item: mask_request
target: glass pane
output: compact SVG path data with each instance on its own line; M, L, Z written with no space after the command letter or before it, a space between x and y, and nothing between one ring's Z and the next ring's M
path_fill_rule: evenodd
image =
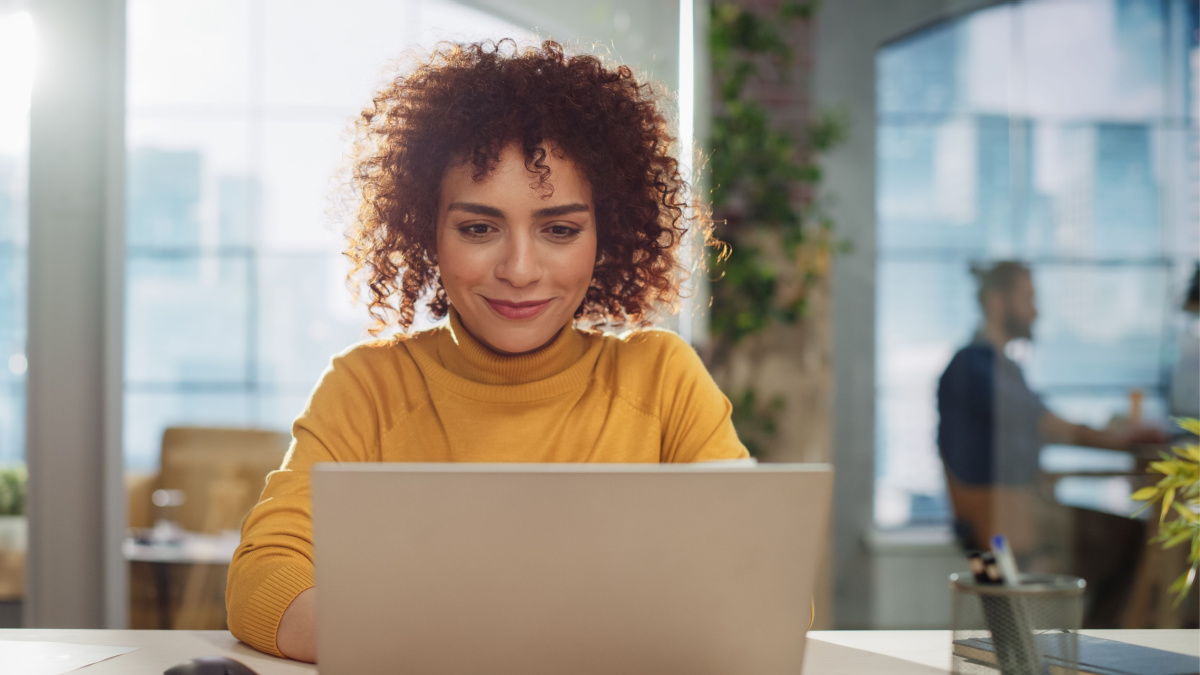
M514 24L461 3L448 0L423 0L417 5L420 30L416 42L424 48L430 48L439 41L469 42L491 39L512 38L520 43L540 43L540 36ZM607 9L601 5L594 8L600 14ZM628 40L634 48L638 48L631 36ZM676 10L672 9L670 13L673 17Z
M1032 130L1032 177L1022 239L1024 249L1030 255L1050 255L1091 258L1153 258L1161 255L1163 245L1160 180L1165 145L1163 136L1151 124L1110 124L1064 125L1052 122L1039 122Z
M6 153L3 147L0 147L0 246L24 246L27 242L27 228L28 216L27 212L28 160L23 149L19 152Z
M923 259L910 261L881 260L877 269L877 383L884 392L900 387L910 394L914 388L935 392L936 381L956 351L970 341L977 327L979 314L975 298L975 285L966 262ZM932 406L934 402L931 393L925 404Z
M343 224L334 222L331 207L336 196L338 173L343 167L343 158L349 149L344 120L336 119L332 121L267 121L263 128L263 168L262 177L263 195L260 245L268 250L339 252L343 249Z
M402 55L412 56L442 40L466 41L511 37L519 40L531 38L532 34L496 17L458 3L433 0L381 3L376 0L351 0L335 5L269 0L265 3L264 39L265 79L264 89L267 106L288 106L290 114L296 112L295 106L308 106L314 114L329 114L344 123L365 106L376 89L394 74L395 65ZM321 26L319 48L314 48L313 26Z
M415 2L379 2L372 0L348 0L335 5L277 0L264 2L265 17L262 49L265 67L264 96L268 106L309 106L331 112L345 122L369 102L370 96L381 83L388 62L397 59L403 50L418 40L421 10Z
M292 424L305 408L311 390L316 383L315 381L307 388L283 391L269 395L260 396L258 400L259 412L257 425L263 428L282 430L291 433Z
M934 118L954 113L1009 114L1015 74L1013 57L1014 35L1012 6L1003 5L978 11L963 18L948 20L884 47L877 57L877 109L887 121L898 121L911 116Z
M244 257L210 256L131 258L127 261L125 376L127 382L246 382L252 372L249 348L248 302L249 264Z
M369 324L365 307L352 305L345 281L346 263L340 255L266 255L260 259L258 288L260 311L258 329L259 350L258 377L263 383L297 385L302 392L310 390L329 363L331 356L368 337L364 329Z
M0 465L21 462L24 458L25 400L23 384L0 383Z
M26 284L27 276L27 259L24 252L0 243L0 388L10 382L17 383L23 382L26 366L25 354L27 302Z
M1164 251L1176 260L1176 264L1191 267L1200 255L1200 130L1194 125L1188 129L1175 127L1158 130L1160 154L1159 174L1162 186L1163 226L1166 231L1164 239ZM1197 62L1200 63L1200 49L1197 49ZM1200 95L1196 102L1200 108Z
M1169 374L1177 367L1189 329L1182 325L1181 294L1200 254L1200 138L1194 85L1200 47L1200 8L1183 0L1031 0L982 10L931 27L881 50L877 59L877 206L878 210L877 323L877 523L910 523L939 507L941 467L927 462L936 455L934 386L945 364L980 321L968 265L1006 258L1023 259L1032 265L1040 313L1031 342L1009 344L1031 386L1065 419L1101 428L1129 410L1129 390L1143 390L1146 419L1165 417ZM1072 466L1092 460L1073 448L1046 449L1051 465Z
M960 44L960 21L947 21L906 39L888 46L881 50L877 59L877 107L882 114L901 113L947 114L958 108L959 98L957 68Z
M135 250L140 247L207 248L246 246L253 241L253 217L256 195L255 183L249 178L248 121L157 120L134 117L127 123L127 245Z
M1019 105L1019 114L1061 119L1140 120L1164 115L1165 71L1164 67L1165 5L1161 0L1053 0L1021 3L1015 8L1021 41L1021 59L1024 78L1024 94Z
M1167 270L1157 266L1106 265L1040 265L1033 270L1039 313L1034 329L1033 355L1026 374L1033 388L1063 386L1155 387L1159 385L1162 342L1171 301Z
M1114 422L1127 419L1130 413L1131 404L1130 391L1135 388L1118 388L1104 390L1081 390L1069 388L1056 389L1048 388L1044 390L1043 401L1049 409L1065 419L1099 428L1103 428ZM1165 402L1159 390L1155 388L1141 388L1142 396L1142 419L1148 421L1166 422Z
M916 382L911 386L890 388L877 397L877 433L876 481L877 485L876 520L881 526L899 525L914 520L918 509L924 511L921 518L935 520L946 517L945 504L936 498L944 491L943 467L936 445L938 417L936 403L936 376Z
M144 392L134 387L127 387L124 403L124 452L126 471L152 471L158 469L163 431L170 426L199 425L242 427L254 427L257 415L255 398L244 392L197 393L178 391Z
M178 0L171 2L156 0L129 0L127 8L127 101L131 112L138 113L165 106L187 109L198 115L229 114L229 107L244 108L250 103L250 22L254 4L238 0Z
M881 124L878 128L877 163L877 198L879 247L884 250L921 249L955 250L977 257L1008 255L1013 249L1014 173L1019 181L1026 172L1014 172L1009 160L1014 148L1027 143L1023 125L1012 124L1007 118L989 116L950 119L936 124L917 123Z

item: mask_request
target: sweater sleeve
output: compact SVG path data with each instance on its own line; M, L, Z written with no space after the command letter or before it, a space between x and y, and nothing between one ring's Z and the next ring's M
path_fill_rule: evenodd
M749 453L738 437L732 422L732 405L726 396L722 393L693 348L677 336L664 332L665 347L661 355L661 382L659 408L662 432L661 461L665 463L678 463L747 458Z
M229 568L226 598L229 629L238 639L263 652L282 657L276 643L277 628L286 609L300 593L314 585L310 470L315 462L362 462L378 457L379 424L376 405L358 372L353 351L334 358L313 392L306 407L293 426L293 440L280 469L269 474L262 495L243 523L240 542Z

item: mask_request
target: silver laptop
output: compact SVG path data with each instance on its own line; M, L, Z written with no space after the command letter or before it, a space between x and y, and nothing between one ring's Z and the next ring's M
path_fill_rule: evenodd
M825 545L833 483L829 465L759 465L746 468L712 465L488 464L318 464L313 471L313 498L319 667L322 674L650 674L799 674L818 563Z

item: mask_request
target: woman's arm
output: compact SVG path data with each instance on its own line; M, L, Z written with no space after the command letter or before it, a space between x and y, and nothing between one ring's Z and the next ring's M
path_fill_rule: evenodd
M315 607L315 588L309 588L298 595L292 602L284 613L277 632L276 643L278 650L288 658L316 664L316 630Z
M335 357L311 396L308 405L293 426L293 442L280 470L270 474L260 500L243 522L242 539L229 568L226 598L229 629L238 639L263 652L305 660L315 659L315 642L312 638L314 577L311 502L311 468L317 462L355 462L378 461L378 418L375 388L365 385L381 368L378 359L370 361L369 350L357 348L343 356Z

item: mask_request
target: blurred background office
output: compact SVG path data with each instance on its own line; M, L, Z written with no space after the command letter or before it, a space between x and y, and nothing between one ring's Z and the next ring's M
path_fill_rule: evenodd
M963 542L938 447L938 383L948 364L985 323L975 270L1018 260L1037 292L1033 331L999 347L1047 409L1098 430L1132 419L1170 430L1169 415L1197 416L1197 301L1187 299L1200 255L1200 11L1196 0L661 0L377 0L282 2L271 0L0 0L0 626L222 627L223 568L241 518L287 444L290 426L330 356L365 336L366 312L349 302L336 200L352 119L384 78L439 40L552 39L629 64L670 91L667 106L686 171L696 170L727 224L718 233L746 254L726 275L693 282L693 296L668 324L701 350L736 407L736 423L762 461L829 461L838 470L834 512L818 608L820 627L936 628L949 626L948 574L963 568ZM1110 625L1127 627L1195 625L1194 605L1173 610L1164 589L1183 562L1146 545L1155 519L1130 519L1153 446L1114 451L1038 441L1035 487L1067 541L1050 567L1073 570L1089 530L1120 531L1107 553L1128 562L1112 582ZM715 153L737 150L747 105L760 113L788 167L782 211L764 216L730 188L762 166L729 169ZM761 65L754 81L732 89L726 76L738 54Z

